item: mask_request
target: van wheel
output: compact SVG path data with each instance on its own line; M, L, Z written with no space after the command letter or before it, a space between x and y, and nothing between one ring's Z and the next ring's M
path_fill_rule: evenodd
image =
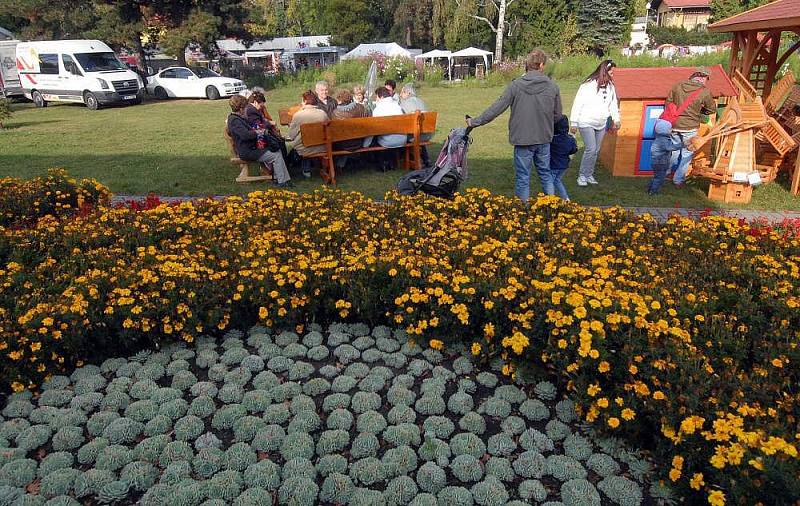
M157 87L154 91L154 94L156 98L160 100L164 100L168 99L168 94L165 89L161 87Z
M39 91L33 91L31 97L33 102L37 108L42 108L47 106L47 102L44 99L42 95Z
M220 98L220 94L218 90L215 86L208 86L206 89L206 95L209 100L216 100Z
M96 96L91 92L86 92L84 95L84 102L87 108L91 110L95 110L99 109L99 102Z

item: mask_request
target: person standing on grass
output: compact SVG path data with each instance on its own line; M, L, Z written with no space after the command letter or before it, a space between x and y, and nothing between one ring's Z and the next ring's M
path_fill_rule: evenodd
M569 201L570 199L566 189L562 182L562 178L569 166L571 156L577 152L577 143L575 137L569 133L569 119L564 115L554 124L554 135L550 147L550 168L556 192L562 199Z
M510 107L511 111L509 122L509 143L514 145L515 195L526 203L530 194L530 181L531 165L535 165L544 194L551 195L555 194L555 188L550 169L550 144L553 139L554 123L562 117L562 105L559 87L542 73L548 57L541 49L535 49L527 55L525 64L526 74L510 83L502 94L489 108L476 118L468 118L467 126L476 127L489 123Z
M599 152L607 129L620 129L620 116L618 100L613 81L613 75L616 64L611 60L604 60L585 80L580 86L572 106L570 117L570 129L572 133L580 132L585 147L580 166L577 182L578 186L584 187L590 184L594 185L599 184L594 176L595 168Z
M706 86L710 76L709 70L704 67L697 67L688 80L675 84L667 96L665 103L672 103L679 108L687 101L686 106L673 125L672 132L672 141L676 144L681 144L681 148L673 151L671 157L671 167L677 165L673 178L673 183L677 189L685 184L686 175L694 153L687 148L688 141L696 135L704 115L710 115L716 113L716 103L710 91Z

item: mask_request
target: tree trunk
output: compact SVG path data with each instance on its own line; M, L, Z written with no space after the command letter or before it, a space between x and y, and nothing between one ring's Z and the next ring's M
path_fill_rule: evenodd
M141 33L137 33L134 38L134 42L135 48L139 58L139 66L145 74L149 75L146 55L141 39Z
M501 62L503 53L503 44L505 29L505 21L507 0L500 0L497 24L496 27L496 41L495 54L494 56L495 62Z
M406 28L406 46L407 48L411 47L411 28L412 27L408 26Z
M177 60L179 66L185 66L187 65L186 58L186 47L185 47L180 50L176 56L176 60Z

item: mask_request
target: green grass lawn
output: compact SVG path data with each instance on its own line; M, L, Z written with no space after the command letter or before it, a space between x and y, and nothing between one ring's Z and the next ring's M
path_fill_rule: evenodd
M53 167L63 167L75 176L96 178L119 194L204 195L219 194L242 194L268 186L261 184L238 185L233 181L239 170L228 163L229 153L222 132L229 109L226 101L173 100L164 102L151 101L140 106L90 111L79 105L52 105L45 109L35 109L29 104L14 104L14 116L0 133L0 176L34 177ZM695 181L680 191L667 185L662 195L649 198L645 193L647 178L612 177L602 168L597 175L599 187L577 188L576 179L579 151L564 179L573 200L584 204L674 207L721 207L706 198L707 183ZM485 187L496 193L513 195L514 179L511 148L507 141L507 113L489 125L475 130L469 156L469 187ZM436 140L440 142L451 128L463 125L465 114L477 115L502 92L502 87L423 87L419 92L431 109L439 112ZM402 174L398 171L383 174L364 167L345 171L337 174L338 188L345 190L356 190L377 198L393 187ZM791 197L785 177L777 183L756 188L751 204L742 207L777 209L800 209L800 199ZM268 107L276 118L278 109L299 102L301 87L287 87L268 93ZM578 81L561 81L565 112L569 110L578 85ZM323 184L316 173L310 181L295 176L298 191L310 191ZM534 194L541 189L534 174L532 185ZM439 142L430 148L434 159L440 147Z

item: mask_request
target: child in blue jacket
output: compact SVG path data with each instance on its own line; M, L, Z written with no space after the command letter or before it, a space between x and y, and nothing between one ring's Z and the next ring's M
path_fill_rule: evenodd
M570 157L577 152L577 143L575 137L569 133L569 119L563 114L560 119L554 123L554 134L553 139L550 145L550 171L553 184L555 190L560 197L565 200L570 200L567 192L562 182L562 178L570 163Z

